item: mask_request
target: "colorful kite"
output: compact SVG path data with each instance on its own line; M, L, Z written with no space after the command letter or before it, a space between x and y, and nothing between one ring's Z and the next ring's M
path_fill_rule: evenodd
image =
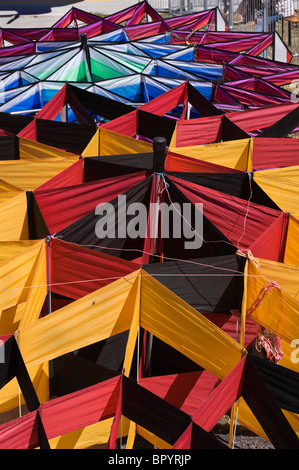
M233 448L232 431L236 421L277 448L299 448L298 283L299 258L298 149L299 110L296 99L283 87L299 77L299 70L277 33L230 33L218 9L164 20L146 1L104 18L73 8L49 29L5 29L1 30L0 71L0 280L0 449L117 448L123 445L132 450L139 435L157 449ZM231 420L229 442L224 444L212 431L222 417L229 412ZM260 57L272 47L273 60Z

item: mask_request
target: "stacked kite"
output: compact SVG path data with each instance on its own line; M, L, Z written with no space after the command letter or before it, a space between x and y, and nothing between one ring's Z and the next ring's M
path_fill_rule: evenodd
M163 19L146 3L142 3L104 19L73 9L49 30L2 30L2 39L15 45L0 49L3 96L0 112L0 269L1 273L0 360L0 448L86 448L100 444L112 449L125 438L127 448L134 448L137 434L160 449L231 448L215 437L212 430L224 414L230 413L233 427L237 410L239 422L278 448L298 448L299 383L297 352L298 325L299 213L298 208L298 140L293 135L299 126L299 108L280 85L289 83L299 75L298 68L287 62L279 62L257 57L270 45L278 55L273 35L220 32L221 18L217 9L173 19ZM96 207L108 208L104 223L114 231L99 238L96 228L104 219ZM165 238L166 218L157 206L172 207L174 223ZM131 207L145 208L146 219L140 219ZM140 23L146 13L152 17L152 23ZM188 217L181 217L183 205L188 205ZM124 228L134 228L137 238Z

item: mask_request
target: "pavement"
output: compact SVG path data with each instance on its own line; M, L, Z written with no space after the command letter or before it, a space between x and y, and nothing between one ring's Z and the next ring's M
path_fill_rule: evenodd
M30 0L9 1L5 0L0 0L0 27L5 28L36 28L50 27L74 6L82 10L92 13L107 15L123 10L139 2L137 0L82 0L78 1L68 0L48 0L44 1Z

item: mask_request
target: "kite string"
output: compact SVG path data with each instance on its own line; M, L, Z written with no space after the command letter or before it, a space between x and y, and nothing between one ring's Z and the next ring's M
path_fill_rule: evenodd
M98 278L57 283L48 283L44 285L33 286L25 286L17 288L0 290L2 292L25 288L40 287L47 287L71 284L115 280L122 278L127 276L118 276L116 277ZM266 279L264 276L249 275L244 273L244 272L227 268L223 268L194 261L164 256L165 259L173 261L187 263L228 272L245 277L262 277ZM162 192L166 191L169 199L174 208L190 227L204 243L219 243L223 242L235 247L233 244L225 240L216 240L207 242L191 225L183 215L181 214L173 203L168 190L168 182L167 184L164 177L163 179L164 187ZM157 257L160 257L160 255L144 251L146 250L105 247L98 245L80 245L80 246L114 250L119 251L133 251ZM172 276L176 277L197 276L215 276L224 277L225 274L194 274L163 274L159 273L154 276ZM250 250L243 250L237 250L237 254L245 256L251 259L258 269L260 268L258 261L253 256ZM249 205L252 194L251 178L249 174L250 196L247 205L247 212L244 221L244 231L239 239L238 244L244 234L246 221L249 210ZM275 281L266 280L270 283Z
M229 272L235 274L239 274L245 276L244 272L228 268L220 267L198 262L193 260L170 257L163 255L163 259L171 261L180 262L188 264L192 264L197 265L203 267L211 268ZM85 247L98 248L106 250L136 252L137 252L155 257L160 258L160 254L157 254L138 249L120 248L106 247L106 246L86 244L79 245ZM246 256L245 251L238 253L243 256ZM252 252L247 252L250 253Z
M275 287L281 290L281 288L277 282L273 281L268 281L263 287L260 291L256 299L251 306L246 312L247 316L251 316L254 311L259 307L266 294Z
M240 242L240 241L243 237L245 235L246 229L246 223L249 213L250 207L250 203L253 193L251 179L251 175L252 174L248 173L249 181L250 193L249 198L247 202L246 214L245 215L243 225L243 232L240 237L238 241L237 242L238 247Z

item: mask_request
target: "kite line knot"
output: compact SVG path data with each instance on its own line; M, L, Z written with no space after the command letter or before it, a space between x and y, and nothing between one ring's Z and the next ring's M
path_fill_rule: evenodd
M257 337L255 346L258 352L260 352L264 349L267 359L273 362L278 363L281 358L282 358L284 354L281 347L281 339L269 330L265 328L261 327Z

